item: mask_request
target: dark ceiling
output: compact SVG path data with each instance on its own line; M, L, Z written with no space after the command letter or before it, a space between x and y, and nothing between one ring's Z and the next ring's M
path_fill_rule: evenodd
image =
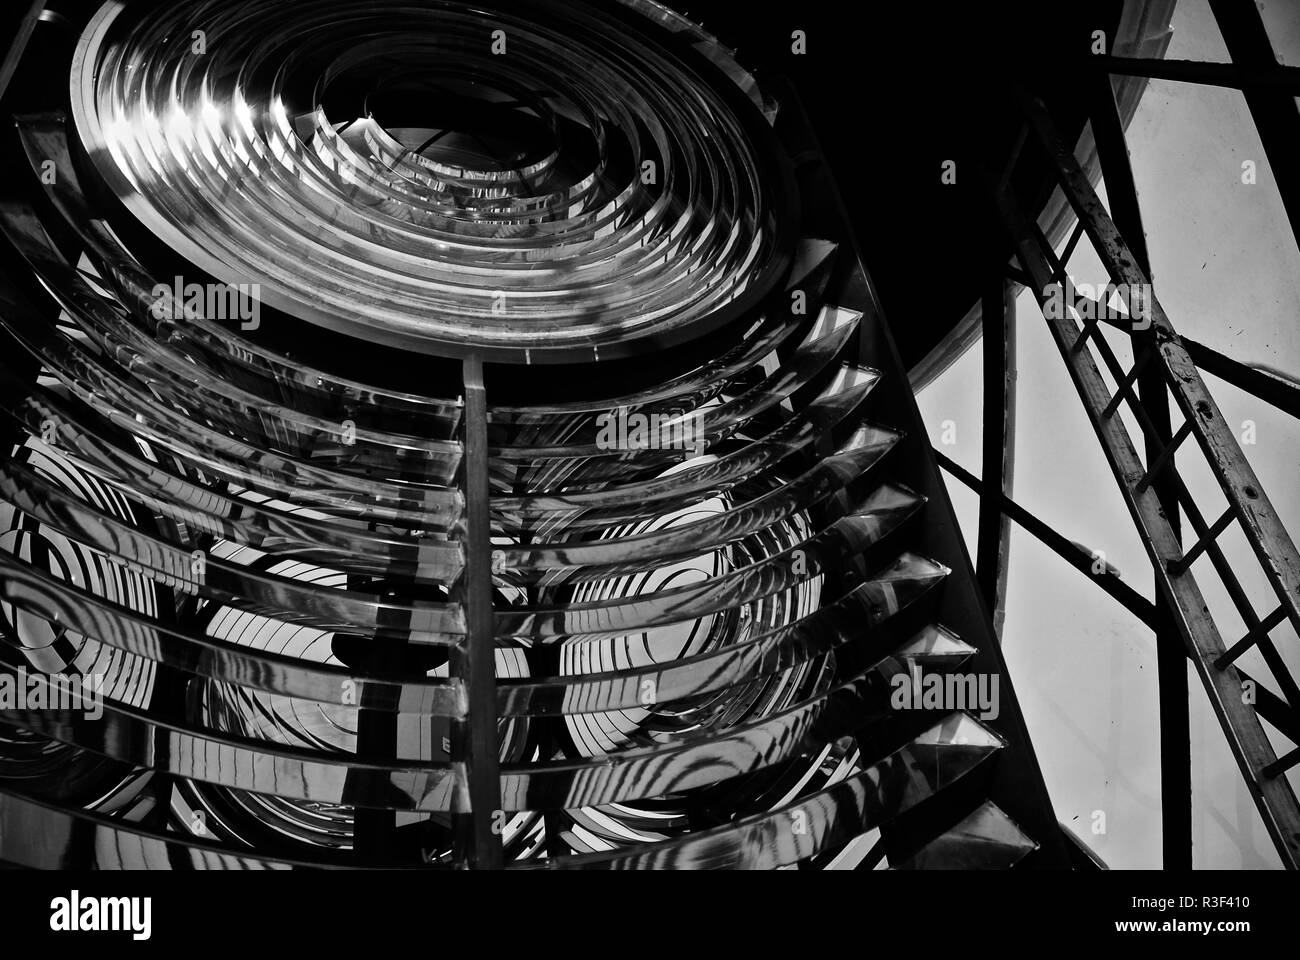
M1009 154L1019 128L1007 93L1017 83L1045 99L1064 134L1072 139L1083 128L1078 64L1089 55L1094 29L1115 38L1123 0L1010 0L994 3L818 1L756 5L726 0L673 0L672 4L739 52L739 60L758 75L783 74L795 85L833 170L856 231L857 240L907 366L918 362L978 299L980 278L1006 260L1010 252L966 163L981 161L996 171ZM1047 184L1047 173L1026 152L1022 196L1046 198L1033 184ZM806 32L809 52L793 56L790 37L795 28ZM941 184L942 163L957 160L957 184Z

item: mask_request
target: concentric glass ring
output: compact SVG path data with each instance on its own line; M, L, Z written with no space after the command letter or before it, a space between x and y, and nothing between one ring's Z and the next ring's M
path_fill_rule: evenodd
M100 171L132 212L192 263L226 283L259 283L263 302L326 327L424 353L535 363L630 356L643 347L682 343L734 318L771 288L789 262L779 162L757 110L733 85L698 82L711 63L641 17L596 16L581 5L547 2L521 15L454 4L318 0L224 4L213 0L130 19L125 7L107 4L83 36L71 76L77 129ZM449 136L448 112L476 123Z

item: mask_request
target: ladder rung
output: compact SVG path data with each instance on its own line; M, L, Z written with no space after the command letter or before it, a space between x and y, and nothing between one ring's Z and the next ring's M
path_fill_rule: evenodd
M1089 337L1095 334L1098 328L1098 322L1094 319L1090 319L1085 321L1078 337L1070 349L1071 356L1076 355L1083 350Z
M1082 220L1078 220L1074 229L1061 256L1061 261L1063 265L1067 265L1071 258L1076 247L1084 232L1084 224Z
M1027 288L1033 289L1033 279L1021 269L1007 265L1004 272L1007 278Z
M1179 576L1188 569L1212 542L1225 531L1235 517L1235 511L1231 505L1225 512L1212 526L1203 538L1193 545L1191 549L1185 553L1181 560L1171 562L1167 568L1172 576Z
M1297 747L1274 762L1264 767L1261 772L1264 777L1272 778L1280 776L1292 767L1300 763L1300 747Z
M1150 361L1154 351L1149 349L1133 366L1118 385L1115 394L1102 412L1102 419L1106 420L1112 417L1125 397L1131 395L1131 389Z
M1146 488L1150 486L1154 478L1163 468L1176 451L1179 445L1190 435L1192 428L1191 420L1186 420L1157 457L1145 475L1139 481L1136 488L1138 493L1142 493Z
M1286 618L1285 605L1280 605L1263 620L1223 654L1214 661L1215 667L1221 670L1231 664L1247 650L1253 646Z

